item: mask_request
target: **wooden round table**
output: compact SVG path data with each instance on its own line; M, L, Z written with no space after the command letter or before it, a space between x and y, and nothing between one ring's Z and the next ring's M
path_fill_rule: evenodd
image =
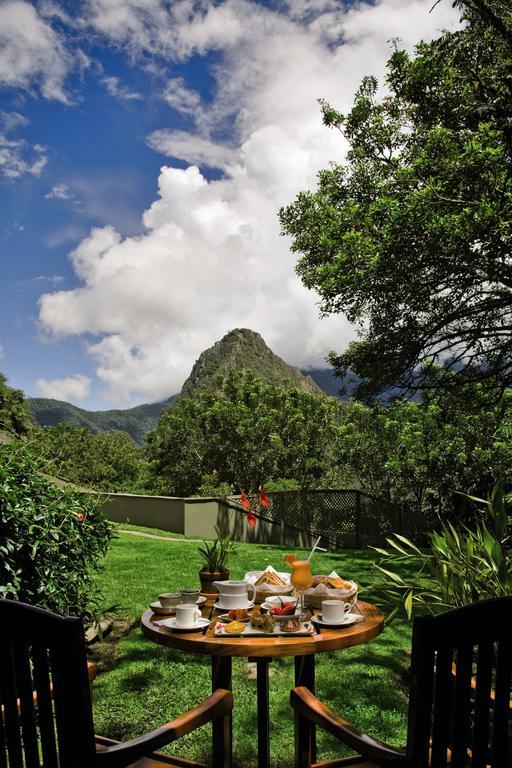
M309 637L215 637L196 632L175 631L155 623L167 617L155 614L150 610L145 611L141 620L143 634L155 642L168 647L192 653L205 654L211 656L212 690L223 688L232 690L232 656L246 657L257 664L257 692L258 768L268 768L270 764L269 719L269 662L274 656L295 656L295 686L305 686L314 692L315 686L315 654L339 650L367 642L381 633L384 623L384 617L380 610L371 604L358 601L356 611L362 615L363 621L346 628L321 628L316 624L317 633ZM206 616L209 609L202 609Z

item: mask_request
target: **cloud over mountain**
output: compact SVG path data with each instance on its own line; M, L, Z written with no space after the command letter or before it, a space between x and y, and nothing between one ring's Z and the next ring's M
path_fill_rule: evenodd
M409 49L418 39L436 37L443 26L454 27L458 18L448 2L429 14L430 1L410 0L405 14L403 0L383 0L346 7L330 0L283 3L279 12L246 0L229 0L219 5L207 3L118 0L88 0L87 23L108 40L129 50L134 60L154 54L173 60L216 52L215 87L207 104L184 81L174 77L163 95L171 107L191 120L190 131L163 126L148 138L149 145L172 159L160 170L157 198L143 214L144 235L123 238L112 226L93 229L69 256L80 284L75 290L47 293L40 298L40 322L47 332L54 335L93 334L88 352L97 360L97 376L105 383L112 399L129 402L161 398L178 389L199 352L234 327L249 327L262 334L273 350L295 366L319 365L330 349L342 349L355 332L343 318L319 319L315 295L305 290L296 276L288 242L279 236L277 211L303 189L314 187L317 170L343 157L344 143L338 134L323 128L317 98L325 98L342 110L348 109L361 78L366 74L383 75L391 38L398 36ZM173 167L173 157L191 163L187 169ZM208 179L204 167L219 169L218 177Z

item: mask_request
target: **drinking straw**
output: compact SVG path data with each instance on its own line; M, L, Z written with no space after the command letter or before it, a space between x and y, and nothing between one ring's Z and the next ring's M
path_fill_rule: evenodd
M319 543L321 539L321 536L319 536L316 541L307 559L308 561L311 560L312 557L314 553L318 547Z

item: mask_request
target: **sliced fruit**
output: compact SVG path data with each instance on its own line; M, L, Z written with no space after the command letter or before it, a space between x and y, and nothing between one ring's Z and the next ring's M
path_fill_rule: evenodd
M294 553L290 553L286 555L284 559L287 564L291 566L297 559L296 555Z

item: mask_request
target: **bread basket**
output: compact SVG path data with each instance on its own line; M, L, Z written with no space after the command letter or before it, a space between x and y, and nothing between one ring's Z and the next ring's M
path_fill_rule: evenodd
M321 583L309 589L304 592L304 603L305 607L321 610L322 601L327 600L338 600L349 603L352 607L357 601L358 586L354 581L346 580L351 586L347 589L336 589L329 587L326 583ZM336 573L332 573L328 578L339 578Z

